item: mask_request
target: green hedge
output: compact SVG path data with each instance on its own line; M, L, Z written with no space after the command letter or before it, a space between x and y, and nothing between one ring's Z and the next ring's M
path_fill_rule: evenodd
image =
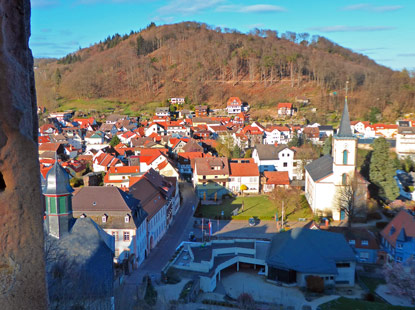
M238 215L236 216L232 216L232 219L239 220L250 220L248 219L253 218L253 216L245 215ZM275 216L258 216L257 219L264 220L275 220Z

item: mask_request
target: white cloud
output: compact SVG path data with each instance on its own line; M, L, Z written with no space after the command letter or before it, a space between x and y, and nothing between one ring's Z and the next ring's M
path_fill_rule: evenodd
M253 5L241 7L239 10L239 12L246 13L265 13L282 12L287 11L282 7L273 5L259 4L257 5Z
M402 57L415 57L415 53L400 53L402 54L398 54L397 56Z
M34 8L44 8L56 6L61 3L60 2L59 0L32 0L31 3L31 7Z
M223 5L218 7L216 11L225 12L230 12L249 13L267 13L284 12L287 10L286 9L280 6L263 4L258 4L256 5L243 6L239 5Z
M369 4L365 3L362 3L358 4L346 6L342 8L341 9L345 11L358 11L360 10L374 12L384 12L395 11L403 8L403 6L399 5L380 6L376 6Z
M309 28L309 30L329 33L332 32L368 32L381 31L392 30L396 29L396 27L386 26L352 26L338 25L334 25L336 26L331 26L313 27Z
M203 11L214 7L223 2L223 0L172 0L166 5L159 8L158 12L162 14L181 14L186 15L199 13Z

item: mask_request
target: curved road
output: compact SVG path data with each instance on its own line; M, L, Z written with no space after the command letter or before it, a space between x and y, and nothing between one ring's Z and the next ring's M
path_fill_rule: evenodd
M122 286L116 289L115 298L115 310L127 310L133 308L138 287L142 282L143 277L148 274L153 275L158 278L162 269L167 263L172 256L178 246L183 240L187 239L187 235L191 228L192 222L191 220L193 213L192 205L197 205L196 198L193 188L190 183L183 183L180 187L183 200L182 205L175 217L172 224L155 248L153 248L148 257L138 269L133 271L130 275L125 277Z

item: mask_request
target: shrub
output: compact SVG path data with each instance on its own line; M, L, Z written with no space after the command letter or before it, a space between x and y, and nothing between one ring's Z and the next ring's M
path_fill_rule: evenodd
M180 282L181 280L181 279L177 272L174 268L169 268L166 273L166 279L167 277L166 283L171 284L176 284Z
M311 275L306 277L307 287L308 290L312 292L319 293L323 293L324 291L324 279L318 276L313 276Z
M255 302L253 298L250 294L246 293L241 293L243 294L239 295L238 300L237 298L238 304L240 309L255 309Z
M154 306L156 304L157 300L157 292L153 286L150 278L148 276L147 281L147 287L146 292L144 298L145 302L150 306Z
M193 284L193 281L188 281L183 288L180 294L179 300L180 299L185 301L186 298L190 291Z
M375 301L375 297L373 293L367 293L365 296L365 300L368 301L373 302Z

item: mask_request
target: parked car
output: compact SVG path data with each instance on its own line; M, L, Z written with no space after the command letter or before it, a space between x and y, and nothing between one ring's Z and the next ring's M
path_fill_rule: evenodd
M249 224L249 226L255 226L256 225L256 221L255 218L251 217L253 218L250 218L248 222Z

